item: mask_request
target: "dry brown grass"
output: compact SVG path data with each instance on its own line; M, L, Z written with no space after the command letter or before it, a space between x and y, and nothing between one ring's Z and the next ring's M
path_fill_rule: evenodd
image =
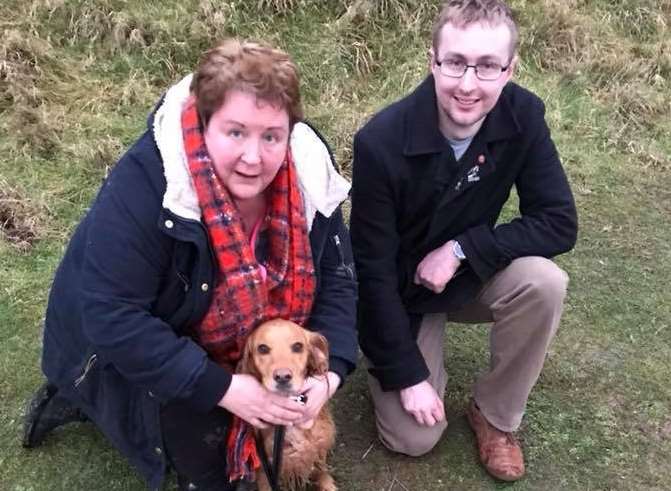
M0 238L6 241L14 248L20 251L27 251L38 238L39 223L37 207L25 196L25 194L10 186L6 180L0 178Z
M358 30L350 30L343 36L345 40L343 44L344 50L343 57L352 68L354 73L359 76L364 76L369 75L374 71L377 66L376 57L373 52L367 41L367 37Z
M398 65L403 58L411 53L397 51L389 52L389 48L397 44L399 39L394 26L400 24L407 27L406 33L415 33L421 40L422 45L427 42L429 29L437 7L429 3L413 0L350 0L342 2L346 9L333 25L338 46L342 51L342 57L357 77L372 77L392 65ZM414 44L416 37L408 44Z
M0 44L0 105L0 109L7 109L16 104L38 107L42 101L42 95L37 86L37 82L45 73L43 66L46 62L51 61L51 48L48 42L14 29L5 29L2 34Z
M105 177L121 156L124 149L122 142L117 138L113 136L107 136L99 139L95 148L88 146L82 149L85 153L80 153L80 158L86 161L90 162L90 166L91 170L96 171L102 170Z
M93 118L108 111L138 106L147 108L160 92L146 70L131 69L129 75L117 82L99 78L89 71L101 62L92 56L63 57L63 48L82 43L90 48L96 43L109 53L109 59L120 61L128 51L146 49L156 33L144 27L137 17L127 12L112 10L112 2L85 2L79 6L74 2L37 0L24 6L26 10L15 17L21 20L11 23L13 27L4 30L0 39L0 116L0 127L12 137L16 150L25 156L33 154L46 159L53 159L63 147L63 132L88 132L69 116L76 114ZM175 76L183 71L168 58L155 57L155 63L164 65ZM53 30L48 33L43 32L48 22L53 22ZM98 157L90 156L96 169Z
M63 71L54 55L53 48L49 42L32 35L13 30L6 30L0 42L0 113L8 114L6 129L15 136L19 145L42 156L50 155L59 144L59 119L50 106L49 99L54 97L54 88Z
M614 0L610 2L606 11L604 20L613 24L618 31L638 41L650 41L656 38L661 29L665 29L668 25L671 14L671 1L667 0Z
M269 10L276 13L285 13L293 9L298 6L300 0L257 0L257 8L262 12L265 10Z
M521 0L515 3L526 14L520 19L522 34L521 54L524 60L546 72L561 74L568 80L573 79L584 85L594 101L600 104L604 113L608 113L607 124L599 130L606 133L606 140L646 168L669 169L669 158L662 149L656 148L655 139L660 135L650 134L668 115L671 110L671 44L668 38L669 28L664 12L671 12L671 0L653 1L649 0L617 0L603 5L595 11L593 6L588 10L584 8L584 2L576 0L541 0L538 10L525 9L526 2Z
M539 7L521 18L522 33L521 54L542 69L567 74L583 73L600 87L611 85L616 82L638 81L668 69L667 25L658 14L655 18L653 35L642 44L640 38L622 38L618 31L618 18L627 19L638 11L604 9L596 17L593 11L584 11L579 0L542 0ZM658 53L662 59L648 55Z
M31 22L37 24L48 20L54 24L53 32L63 34L57 41L61 44L72 46L79 43L104 43L113 51L117 51L137 47L141 48L151 44L153 38L145 21L112 1L106 0L93 2L34 2L31 12Z
M230 15L231 6L227 5L221 5L215 0L199 0L197 19L191 27L191 31L196 32L207 32L212 39L217 39L222 37L226 30L227 21Z
M51 158L59 148L61 143L61 134L63 127L63 117L55 114L47 105L43 104L35 108L25 105L17 105L12 115L10 128L14 135L17 143L24 155L35 154L43 158Z

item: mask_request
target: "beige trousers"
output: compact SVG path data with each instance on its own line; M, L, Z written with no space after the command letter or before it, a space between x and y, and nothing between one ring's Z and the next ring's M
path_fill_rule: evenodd
M515 431L521 423L529 393L539 377L549 345L559 325L568 281L568 275L551 261L540 257L523 257L515 260L486 283L473 303L456 312L423 315L417 342L430 371L429 382L443 399L448 379L444 364L443 341L446 321L465 323L493 322L490 332L490 369L478 378L473 389L473 396L482 413L491 424L503 431ZM393 451L413 456L422 455L433 449L448 424L444 421L432 427L422 426L402 408L398 391L383 392L376 378L368 374L368 382L375 409L378 433L383 444Z

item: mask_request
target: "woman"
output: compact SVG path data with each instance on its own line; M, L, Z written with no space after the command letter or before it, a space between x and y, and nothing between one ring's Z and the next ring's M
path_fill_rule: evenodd
M339 205L346 197L350 185L334 171L332 155L316 132L303 122L297 69L286 53L260 44L229 40L205 53L195 73L170 89L149 118L147 131L117 163L75 233L54 279L47 310L42 365L48 381L34 397L27 415L23 445L36 447L52 428L73 420L91 419L142 474L152 489L160 488L169 465L176 469L180 489L235 489L229 478L249 475L249 469L226 466L226 436L232 414L259 428L269 424L308 424L356 364L355 309L356 288L349 241ZM269 392L250 376L233 373L248 333L264 320L280 316L324 333L330 344L330 371L327 377L306 381L307 404Z

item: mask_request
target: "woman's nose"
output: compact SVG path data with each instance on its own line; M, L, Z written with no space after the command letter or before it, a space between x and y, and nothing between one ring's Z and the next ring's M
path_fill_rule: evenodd
M255 164L260 163L261 159L261 153L260 140L256 138L248 138L245 143L243 151L243 159L246 163L251 164Z

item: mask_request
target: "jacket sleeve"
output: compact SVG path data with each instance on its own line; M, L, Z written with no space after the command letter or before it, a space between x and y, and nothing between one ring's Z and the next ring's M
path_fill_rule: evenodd
M157 190L151 187L140 163L127 155L117 165L105 183L86 220L90 220L82 268L81 297L83 330L103 363L110 363L131 383L152 391L159 400L181 399L198 411L206 412L214 407L230 385L231 374L208 359L205 351L189 338L177 336L172 327L151 313L164 275L170 266L172 242L159 231L157 224L161 200Z
M358 348L356 336L356 311L357 287L349 233L343 221L341 209L337 208L329 220L327 235L319 264L315 265L319 272L320 283L308 325L325 336L329 343L329 368L340 376L343 382L348 374L353 371L356 365Z
M370 371L379 381L383 390L396 390L414 385L428 378L429 372L423 357L411 332L410 319L399 293L399 273L397 269L397 255L401 244L396 225L396 209L390 177L381 162L377 161L365 137L359 131L354 140L351 228L355 260L359 277L359 317L358 321L359 341L364 353L371 363Z
M467 230L456 237L476 274L484 281L518 257L531 256L540 256L549 258L570 250L575 244L577 236L577 214L571 190L544 117L545 111L543 103L539 101L528 119L533 123L528 126L536 131L529 144L525 161L516 180L520 216L507 223L500 224L493 228L488 225L481 225Z

